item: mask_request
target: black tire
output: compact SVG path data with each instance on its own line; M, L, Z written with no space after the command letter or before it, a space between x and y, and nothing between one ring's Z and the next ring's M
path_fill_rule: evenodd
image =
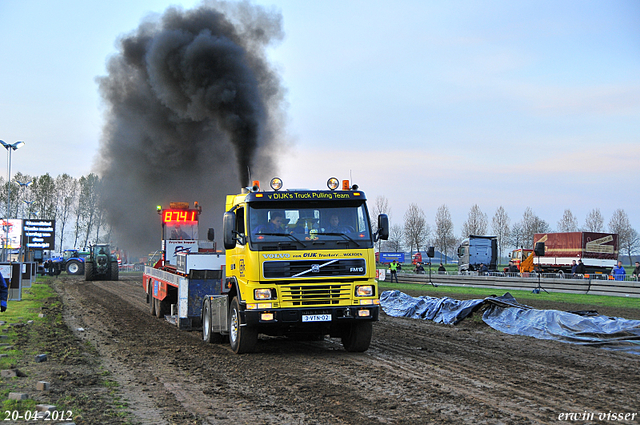
M257 329L249 326L240 326L240 310L238 298L234 297L231 302L228 318L229 339L231 348L234 353L239 354L251 352L254 350L258 337Z
M87 281L91 281L95 280L94 264L90 262L86 262L84 270L85 274L85 280Z
M221 343L223 340L223 336L219 333L213 332L212 328L211 313L211 305L209 300L206 300L203 307L202 318L202 331L203 341L210 343Z
M57 276L61 274L61 264L57 263L55 263L54 266L54 275Z
M148 294L147 294L149 305L150 303L150 314L153 316L157 315L156 314L156 307L155 298L153 298L153 285L151 280L149 280L148 285Z
M372 337L372 321L355 321L346 329L344 334L342 337L342 344L346 351L351 352L364 352L369 348Z
M118 281L119 279L119 270L118 263L116 262L112 262L110 266L110 280L114 281Z
M65 267L68 274L73 275L80 275L84 274L84 270L83 263L78 260L71 260L67 262Z
M156 302L155 310L156 308L156 316L163 319L166 315L170 314L170 303L168 297L164 297L166 298L162 300L156 299L153 300Z

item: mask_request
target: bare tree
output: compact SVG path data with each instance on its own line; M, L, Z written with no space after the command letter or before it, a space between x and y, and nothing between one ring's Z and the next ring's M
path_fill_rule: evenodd
M603 232L604 228L604 219L600 212L599 208L595 208L587 215L585 220L584 231L593 232Z
M510 233L510 219L508 215L501 205L496 211L493 217L492 222L492 232L497 238L499 253L499 258L502 259L503 249L503 245L508 244L508 240Z
M373 226L377 226L377 219L380 214L386 214L390 219L391 213L391 209L389 206L389 201L384 195L380 195L376 197L375 201L371 210L371 222ZM382 250L381 249L382 240L380 238L378 241L378 251Z
M99 177L91 172L88 176L79 178L80 192L78 205L80 225L80 229L83 234L82 239L83 247L88 245L90 233L94 226L97 213L99 208L97 188Z
M536 215L530 207L527 207L523 215L522 223L523 233L523 244L529 247L533 247L534 237L535 233L548 233L550 230L550 226L543 220Z
M384 246L390 250L396 252L401 251L402 247L402 241L404 236L404 232L402 226L396 224L390 226L390 231L388 240L384 242Z
M578 231L578 222L573 214L570 209L565 209L562 219L558 223L558 232L573 232Z
M34 210L33 205L33 177L17 172L12 176L11 197L11 218L29 218L29 214ZM2 200L6 203L6 193Z
M517 249L524 247L524 231L523 227L522 222L515 222L511 228L509 238L509 245L514 248Z
M632 228L629 232L626 239L621 243L619 245L620 252L626 251L627 255L629 259L629 264L632 265L632 254L637 251L640 246L640 236L636 230Z
M442 204L437 211L435 221L435 225L434 246L442 253L444 253L446 263L446 256L448 255L449 249L454 249L456 241L453 228L454 228L449 210L446 204Z
M64 243L65 231L70 219L74 205L77 201L79 184L77 180L67 174L57 176L56 181L56 194L57 204L56 225L59 237L59 249L64 249Z
M428 238L431 231L430 226L427 224L424 211L415 204L410 204L410 205L404 216L404 241L409 248L412 255L414 246L418 251L420 246L423 246L426 239Z
M618 236L618 242L620 251L625 250L629 258L630 265L632 260L631 258L632 252L635 251L638 246L638 234L636 230L632 228L626 212L622 209L616 209L614 212L608 226L611 233L616 233Z
M389 202L387 198L382 195L376 197L371 210L372 217L371 218L374 223L376 222L377 216L381 214L385 214L390 217L391 215L391 209L389 206Z
M33 207L35 211L38 211L38 217L42 219L52 220L56 220L56 204L55 181L48 173L47 174L34 178L32 187L33 197Z
M462 237L465 238L471 235L485 235L487 230L487 226L488 222L487 215L483 213L478 205L474 204L471 208L469 212L467 221L463 224L462 233Z

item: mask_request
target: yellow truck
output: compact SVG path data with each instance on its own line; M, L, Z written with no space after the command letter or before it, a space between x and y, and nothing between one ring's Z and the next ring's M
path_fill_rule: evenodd
M387 215L381 214L377 219L377 229L372 229L364 193L346 180L341 183L335 178L328 179L327 190L284 190L281 179L273 178L270 184L272 190L262 191L257 181L238 195L227 195L223 224L223 235L226 260L222 294L214 293L204 297L202 307L202 336L206 342L221 342L228 337L232 349L236 354L254 351L259 334L321 340L325 335L340 338L346 351L361 352L368 349L372 335L372 322L379 320L379 293L376 278L374 243L379 239L388 239L389 225Z

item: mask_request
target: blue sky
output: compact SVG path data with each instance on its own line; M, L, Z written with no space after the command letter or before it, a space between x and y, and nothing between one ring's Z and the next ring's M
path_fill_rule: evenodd
M582 224L589 210L599 207L607 223L615 209L624 208L636 229L640 231L640 203L636 199L640 172L640 1L542 1L530 2L492 1L462 2L438 1L260 1L256 2L281 12L286 37L268 52L287 89L286 149L281 153L278 174L288 187L323 188L327 177L353 178L372 200L382 194L390 200L393 223L400 223L408 204L417 203L432 224L439 205L447 204L453 217L457 236L472 205L477 203L490 219L501 204L513 220L518 222L527 206L554 228L568 207ZM95 77L106 75L105 62L116 50L117 36L133 31L148 13L161 13L173 3L189 8L200 2L152 1L0 1L0 26L3 30L0 57L0 139L11 143L22 139L27 144L12 156L12 170L34 175L67 173L78 177L92 171L104 120Z

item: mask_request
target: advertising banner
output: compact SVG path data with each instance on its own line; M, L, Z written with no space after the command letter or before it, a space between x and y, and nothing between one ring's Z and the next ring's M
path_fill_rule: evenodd
M23 220L23 232L25 240L25 245L27 249L36 249L55 250L55 220L40 220L30 219L28 220Z
M22 224L22 220L18 219L2 219L1 222L2 225L1 228L2 233L0 234L1 246L11 250L15 250L20 249L21 245Z
M405 253L403 252L381 252L380 255L380 262L383 263L390 263L396 260L400 263L404 263L405 261Z

